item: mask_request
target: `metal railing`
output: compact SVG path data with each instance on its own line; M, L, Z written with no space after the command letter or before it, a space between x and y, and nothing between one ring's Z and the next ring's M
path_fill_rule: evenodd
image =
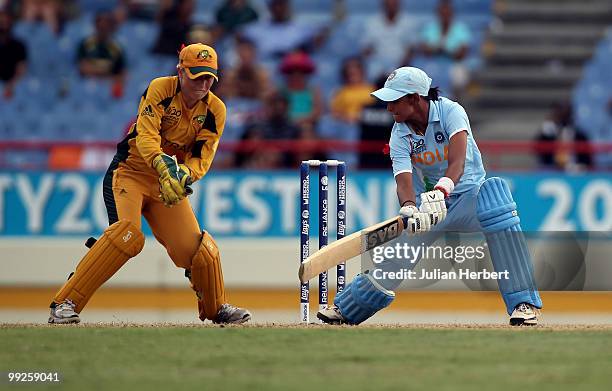
M572 142L547 142L525 141L490 141L482 140L477 142L488 167L494 169L528 169L529 165L520 164L523 158L529 158L533 169L534 158L539 154L608 154L612 153L612 143ZM326 139L316 140L257 140L220 142L219 151L234 153L255 153L280 152L310 154L325 153L331 156L335 153L385 153L385 143L378 141L353 141ZM42 153L48 153L55 148L64 147L71 147L76 150L99 149L112 151L116 149L116 143L112 142L35 141L25 140L23 141L0 141L0 169L7 168L6 156L10 153L14 155L23 152L38 151ZM26 164L25 169L42 167L28 167Z

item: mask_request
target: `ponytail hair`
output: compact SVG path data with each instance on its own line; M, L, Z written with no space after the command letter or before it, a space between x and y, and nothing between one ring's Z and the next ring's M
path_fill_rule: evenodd
M427 100L432 101L437 101L439 98L439 87L433 87L429 89L427 97L425 97Z

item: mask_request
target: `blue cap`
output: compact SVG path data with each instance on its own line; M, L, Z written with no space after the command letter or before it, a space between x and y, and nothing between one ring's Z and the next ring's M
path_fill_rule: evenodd
M384 87L371 93L372 95L381 100L389 102L394 101L408 94L416 93L422 96L427 96L432 82L432 79L421 69L413 67L402 67L393 71L388 77L384 85Z

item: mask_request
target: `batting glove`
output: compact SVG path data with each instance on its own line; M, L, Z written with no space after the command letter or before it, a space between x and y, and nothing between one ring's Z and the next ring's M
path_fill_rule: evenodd
M399 213L404 219L407 223L407 228L413 233L426 232L431 229L431 225L429 216L425 213L420 212L416 206L412 205L407 205L400 208Z
M428 215L429 221L431 225L436 225L442 221L446 217L447 211L446 207L444 194L439 190L435 190L427 192L421 194L421 202L419 211Z
M429 214L432 226L437 224L444 220L447 214L446 204L444 200L451 194L454 189L454 183L449 177L441 177L436 184L433 191L426 192L421 194L421 200L420 211Z

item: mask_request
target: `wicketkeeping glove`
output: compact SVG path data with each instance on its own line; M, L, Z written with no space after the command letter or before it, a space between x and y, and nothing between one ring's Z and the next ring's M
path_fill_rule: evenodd
M153 168L159 173L160 197L167 206L175 205L187 196L193 192L190 186L192 182L189 168L184 165L179 165L175 156L171 156L162 153L153 159Z

